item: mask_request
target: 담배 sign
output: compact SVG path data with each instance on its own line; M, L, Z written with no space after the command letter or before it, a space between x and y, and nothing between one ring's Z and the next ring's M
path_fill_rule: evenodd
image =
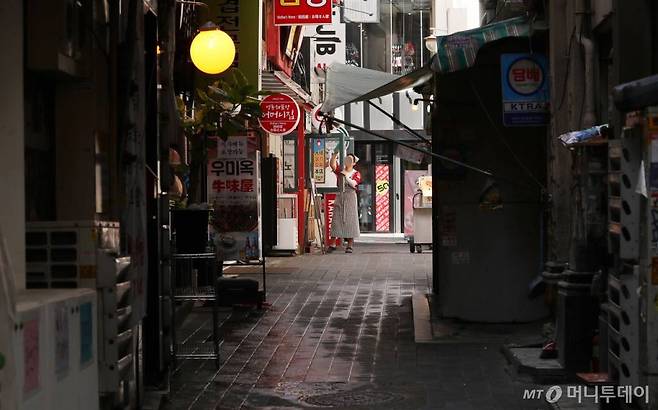
M274 21L275 25L283 26L298 25L313 25L331 23L332 0L274 0Z
M508 127L519 126L543 126L548 122L549 114L549 101L548 64L544 54L501 54L501 74L503 109L503 124Z
M280 135L284 135L294 131L299 123L301 116L300 110L298 105L293 98L285 94L280 93L267 96L261 101L260 106L262 112L262 116L259 120L261 127L270 134Z

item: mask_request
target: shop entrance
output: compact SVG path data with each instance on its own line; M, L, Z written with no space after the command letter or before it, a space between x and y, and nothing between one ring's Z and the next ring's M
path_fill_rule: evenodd
M394 184L393 167L393 158L391 144L387 143L364 143L356 142L354 151L359 161L356 167L361 174L362 180L358 190L360 228L361 232L367 232L388 233L393 231L393 189Z

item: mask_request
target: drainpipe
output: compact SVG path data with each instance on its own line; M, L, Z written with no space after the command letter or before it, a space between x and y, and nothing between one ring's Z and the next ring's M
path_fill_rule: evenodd
M582 128L588 128L594 126L596 122L596 115L594 105L594 46L592 40L583 34L589 19L590 11L588 0L579 0L576 13L576 39L582 48L584 56L584 79L585 83L584 106L582 121Z

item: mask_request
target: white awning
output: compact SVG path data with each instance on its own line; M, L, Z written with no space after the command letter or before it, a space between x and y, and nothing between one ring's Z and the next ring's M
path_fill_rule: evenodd
M429 80L433 74L428 65L403 76L395 75L379 71L335 63L326 69L325 92L325 99L321 109L322 112L329 112L338 107L357 101L366 101L417 86Z

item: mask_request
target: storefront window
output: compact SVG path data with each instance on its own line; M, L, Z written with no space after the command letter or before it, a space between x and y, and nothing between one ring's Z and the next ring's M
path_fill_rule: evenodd
M362 62L364 67L381 71L402 75L412 71L426 64L429 59L429 52L424 45L424 38L430 34L430 9L419 6L422 2L415 2L407 0L390 0L380 2L380 24L363 24L362 44L363 54Z

